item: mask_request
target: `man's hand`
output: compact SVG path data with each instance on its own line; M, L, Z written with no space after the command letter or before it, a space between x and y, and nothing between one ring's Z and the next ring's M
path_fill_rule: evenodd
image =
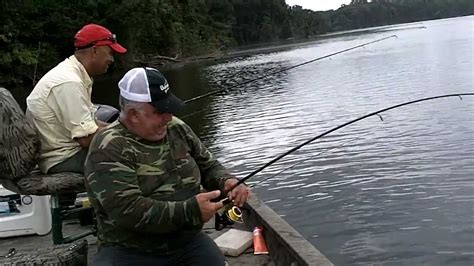
M251 195L251 191L250 188L243 184L240 184L240 185L236 187L231 191L228 193L227 197L236 205L240 207L242 207L245 202L249 199ZM227 191L232 188L236 184L237 184L239 180L234 178L232 178L225 181L225 191Z
M96 123L98 125L98 129L93 133L85 137L78 138L74 138L75 142L76 140L82 148L88 148L95 134L104 130L106 127L106 126L110 124L97 120Z
M205 193L200 193L196 195L196 199L198 203L200 208L203 221L205 222L209 221L212 217L219 209L223 207L223 205L222 201L218 202L211 202L212 199L216 198L220 195L220 191L218 190L217 190Z

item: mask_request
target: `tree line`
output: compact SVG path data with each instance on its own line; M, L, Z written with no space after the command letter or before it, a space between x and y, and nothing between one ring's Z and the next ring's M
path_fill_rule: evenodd
M140 60L144 61L157 55L173 58L183 58L210 53L242 45L290 39L301 39L313 37L330 32L409 22L474 14L474 0L376 0L369 2L365 0L356 0L335 10L320 12L304 9L300 6L288 6L284 0L74 0L0 0L2 4L0 35L0 86L8 87L24 87L28 91L32 89L32 84L57 63L73 53L73 35L84 25L92 22L106 26L116 34L119 41L130 50L119 62L122 67L130 67Z

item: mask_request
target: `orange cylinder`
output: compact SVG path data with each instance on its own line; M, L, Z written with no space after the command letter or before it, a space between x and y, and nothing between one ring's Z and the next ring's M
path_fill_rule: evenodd
M264 239L263 232L263 228L261 227L255 227L253 231L253 240L254 250L254 254L268 254L269 252Z

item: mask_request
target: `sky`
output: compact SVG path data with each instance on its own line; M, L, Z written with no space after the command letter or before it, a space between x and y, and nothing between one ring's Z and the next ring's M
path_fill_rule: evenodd
M306 9L311 9L315 11L323 11L333 9L337 9L343 4L348 4L352 1L350 0L286 0L286 3L291 6L295 5L299 5Z

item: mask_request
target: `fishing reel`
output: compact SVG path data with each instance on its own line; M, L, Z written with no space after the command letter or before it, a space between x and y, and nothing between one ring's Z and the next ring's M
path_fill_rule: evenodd
M215 229L218 231L222 230L228 226L232 225L237 222L238 223L243 223L244 221L243 222L242 212L240 208L231 204L228 204L222 214L216 213L215 216Z

